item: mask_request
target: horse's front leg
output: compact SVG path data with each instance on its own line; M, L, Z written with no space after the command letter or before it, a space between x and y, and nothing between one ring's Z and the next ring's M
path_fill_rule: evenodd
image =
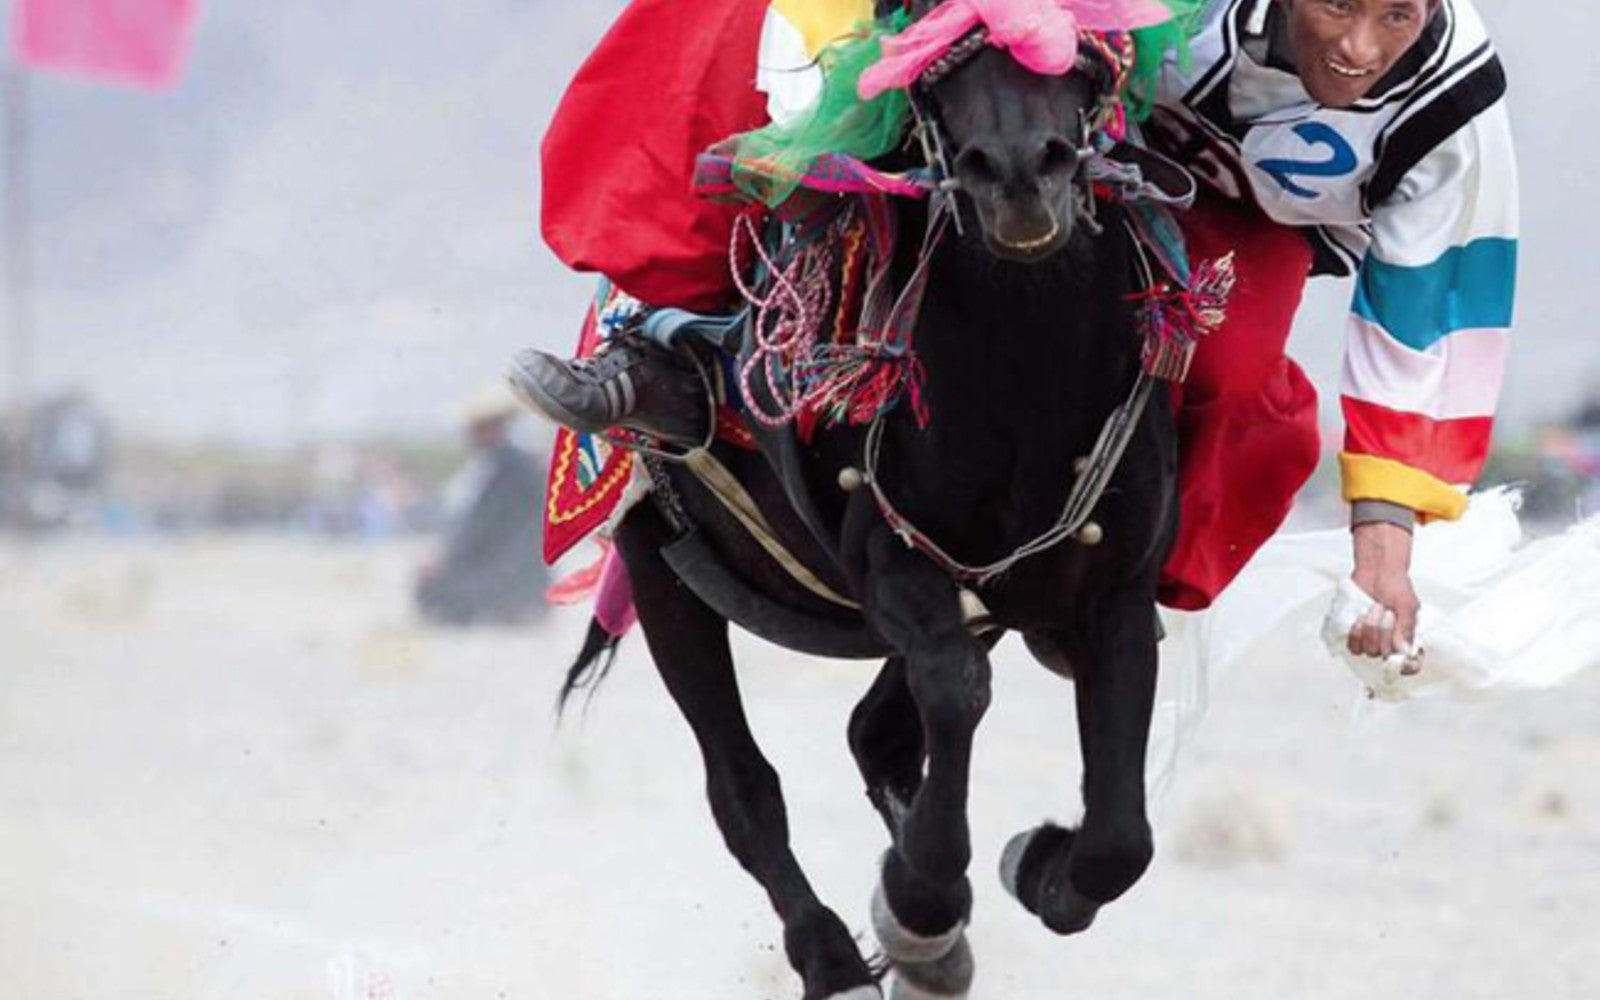
M1001 878L1017 898L1055 932L1068 934L1087 929L1101 906L1121 896L1143 875L1153 857L1153 842L1146 811L1145 770L1147 744L1156 686L1158 639L1152 591L1140 586L1103 598L1075 676L1080 742L1084 765L1084 820L1077 831L1047 825L1017 836L1006 849Z
M849 728L850 747L865 784L868 798L886 824L892 836L896 836L923 780L927 754L921 717L906 680L905 660L897 656L889 660L852 713ZM991 651L1005 633L993 629L979 636L984 648Z
M908 548L885 526L868 538L864 609L876 630L904 656L906 682L922 722L928 761L926 776L901 824L896 846L914 873L932 883L952 883L964 878L972 854L966 810L973 736L990 702L990 668L984 647L965 627L955 583L926 557Z
M971 856L967 803L974 733L990 702L990 668L985 647L966 630L955 583L924 556L908 548L880 521L860 536L859 562L865 613L879 633L902 654L905 685L921 724L927 763L925 776L895 827L894 845L885 858L873 919L885 951L902 974L918 976L924 995L964 996L973 976L963 932L971 907L971 891L966 875Z

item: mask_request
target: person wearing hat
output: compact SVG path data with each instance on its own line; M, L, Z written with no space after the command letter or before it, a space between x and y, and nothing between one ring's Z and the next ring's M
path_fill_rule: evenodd
M463 411L464 434L471 452L467 462L449 479L444 496L446 528L438 550L420 569L414 594L418 611L425 620L442 625L513 624L535 619L542 609L546 575L538 553L540 514L543 502L543 480L537 460L509 440L509 430L518 410L506 389L495 385L478 393Z

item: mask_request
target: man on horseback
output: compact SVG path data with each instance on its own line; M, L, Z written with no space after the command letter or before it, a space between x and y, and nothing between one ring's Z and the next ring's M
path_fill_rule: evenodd
M1234 254L1239 281L1226 321L1202 344L1181 394L1181 531L1162 583L1163 602L1188 610L1207 606L1282 523L1319 455L1315 392L1283 350L1306 278L1318 273L1357 277L1342 395L1347 431L1341 462L1345 498L1352 506L1356 581L1378 606L1349 636L1351 651L1381 657L1410 651L1419 604L1410 579L1411 533L1417 520L1458 518L1487 454L1512 309L1516 256L1516 180L1501 67L1471 0L1206 0L1194 13L1190 59L1173 59L1162 73L1145 139L1196 174L1206 191L1182 223L1194 259ZM694 202L686 191L691 162L661 167L663 148L693 152L804 106L817 90L812 68L819 48L873 12L870 0L758 0L719 0L695 7L637 0L581 73L546 142L545 236L574 267L598 270L650 306L724 312L734 300L726 260L733 210ZM636 335L622 335L591 359L571 362L530 350L516 356L509 375L520 396L557 422L585 432L620 425L690 446L709 432L697 373L684 359ZM663 108L642 93L606 106L613 123L647 132L636 150L609 148L574 134L578 122L590 123L607 78L648 81L671 105ZM582 155L638 158L639 174L618 192L574 167ZM640 239L635 224L642 204L669 240ZM696 25L663 38L659 29L686 18ZM669 49L687 68L659 64ZM748 88L749 66L756 65L759 94Z

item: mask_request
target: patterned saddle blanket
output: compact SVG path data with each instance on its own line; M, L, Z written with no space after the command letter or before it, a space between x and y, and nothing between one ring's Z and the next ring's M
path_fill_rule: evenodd
M550 465L544 521L543 557L551 565L612 519L633 481L637 459L624 441L603 435L559 429ZM640 307L638 303L608 281L602 280L582 323L576 357L591 357L617 328ZM736 405L737 395L726 391L727 377L717 369L719 397L717 439L753 451L755 443Z

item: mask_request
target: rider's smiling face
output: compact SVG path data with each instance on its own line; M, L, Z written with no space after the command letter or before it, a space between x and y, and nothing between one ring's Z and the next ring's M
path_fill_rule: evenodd
M1308 94L1321 105L1334 108L1348 107L1366 95L1420 39L1428 19L1440 0L1278 0L1287 14L1287 32L1291 56Z

